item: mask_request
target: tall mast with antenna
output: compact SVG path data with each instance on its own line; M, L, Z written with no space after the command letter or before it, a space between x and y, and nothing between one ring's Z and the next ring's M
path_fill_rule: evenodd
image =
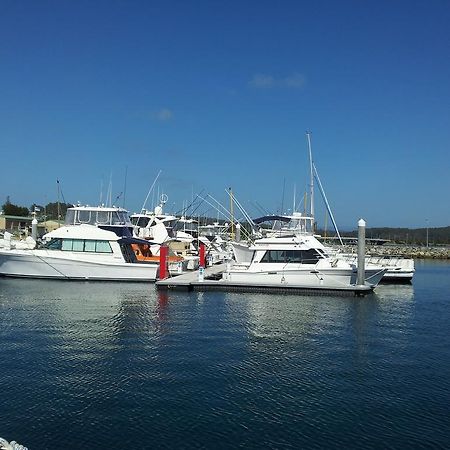
M310 215L313 219L312 224L313 230L311 231L314 231L315 225L314 217L315 213L314 208L314 179L313 162L311 146L311 134L309 131L306 133L307 137L309 154L310 170Z

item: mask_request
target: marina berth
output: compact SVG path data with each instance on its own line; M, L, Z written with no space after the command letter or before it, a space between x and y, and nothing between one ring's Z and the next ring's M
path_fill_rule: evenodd
M363 295L372 291L379 283L386 271L384 267L357 268L356 264L350 264L342 258L334 258L328 255L323 247L312 234L262 238L248 245L244 243L232 243L236 255L240 255L240 260L206 268L192 274L187 274L157 281L157 288L164 289L209 290L214 289L229 291L251 291L255 290L280 292L297 291L311 293L327 293L336 292Z
M138 259L136 253L145 251L144 245L148 245L148 242L131 237L120 237L115 232L102 229L94 225L82 224L74 226L64 226L44 235L44 243L41 247L33 249L0 249L0 275L12 277L59 279L64 280L92 280L127 281L155 281L158 265L156 261Z

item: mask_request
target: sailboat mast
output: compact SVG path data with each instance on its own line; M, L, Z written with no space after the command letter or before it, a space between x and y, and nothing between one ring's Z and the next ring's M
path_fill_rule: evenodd
M313 219L312 224L313 231L314 231L315 225L314 217L315 213L314 208L314 179L313 162L312 155L310 131L306 133L307 137L309 153L310 171L310 215Z

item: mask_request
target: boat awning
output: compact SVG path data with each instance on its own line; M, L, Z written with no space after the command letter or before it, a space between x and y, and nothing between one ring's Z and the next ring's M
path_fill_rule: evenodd
M266 215L268 216L263 216L252 220L255 224L259 224L264 222L275 221L290 222L291 220L291 218L289 217L277 215Z

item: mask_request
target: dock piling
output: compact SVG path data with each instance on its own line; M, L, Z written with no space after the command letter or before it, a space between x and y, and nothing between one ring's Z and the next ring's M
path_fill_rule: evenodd
M199 266L200 266L204 268L206 267L205 252L205 245L204 243L200 243L199 248Z
M164 245L161 245L160 250L160 256L159 275L159 279L162 280L167 279L169 274L168 269L167 259L168 253L168 247Z
M358 222L358 248L357 271L357 286L365 286L365 229L366 223L362 218Z

